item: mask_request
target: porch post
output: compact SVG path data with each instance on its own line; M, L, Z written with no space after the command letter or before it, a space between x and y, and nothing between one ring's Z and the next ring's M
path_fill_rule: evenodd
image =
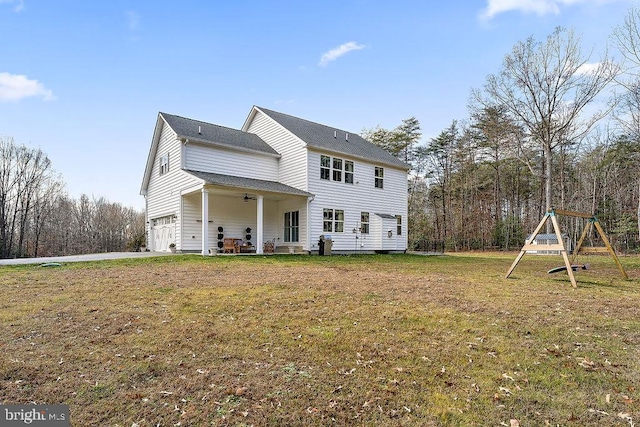
M208 215L208 194L209 194L207 190L203 188L201 191L202 197L202 254L203 256L208 254Z
M256 245L256 254L263 254L263 196L258 194L257 199L257 213L256 218L257 216Z

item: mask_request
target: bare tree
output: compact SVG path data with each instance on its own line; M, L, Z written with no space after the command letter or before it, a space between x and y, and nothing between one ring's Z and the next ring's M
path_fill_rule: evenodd
M547 39L545 43L536 42L531 36L524 42L517 43L510 54L506 55L500 72L488 76L483 91L474 90L472 94L476 101L485 106L504 105L517 124L527 131L529 138L541 147L544 159L543 170L546 208L550 208L554 203L552 182L553 164L553 153L558 146L576 141L585 135L595 123L609 113L610 108L602 109L581 120L585 109L618 74L618 67L605 57L597 64L589 64L590 55L583 54L580 47L580 39L573 31L557 28Z
M13 256L24 256L34 217L34 212L39 209L39 195L47 193L50 186L57 187L61 186L60 178L53 170L49 158L40 150L32 149L22 145L17 145L12 138L0 138L0 257L5 258ZM45 211L40 211L38 215L43 215Z
M629 137L636 141L640 141L640 9L634 7L630 9L626 16L623 24L615 28L612 36L614 43L624 59L624 77L618 81L626 90L621 97L619 110L617 116L619 122ZM638 232L638 236L640 240L640 176L636 182L638 201L636 209Z

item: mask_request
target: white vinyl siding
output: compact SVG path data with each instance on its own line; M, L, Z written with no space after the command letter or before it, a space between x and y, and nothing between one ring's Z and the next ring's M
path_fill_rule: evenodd
M278 172L278 159L272 156L255 153L245 152L241 152L203 144L190 143L185 146L185 160L184 165L185 169L258 179L265 180L277 180Z
M147 217L150 221L162 217L169 215L176 215L178 225L180 221L180 191L185 188L198 184L200 181L192 176L185 173L178 167L171 167L167 172L160 175L160 167L152 168L147 190ZM181 143L176 138L175 133L165 124L163 124L156 152L156 161L159 161L161 155L168 155L174 165L180 165ZM181 227L176 226L175 239L176 249L181 250L180 244L181 238Z
M251 241L255 245L257 238L257 208L255 199L245 203L240 196L228 196L209 192L209 248L217 248L218 227L223 227L223 237L246 240L246 228L252 228ZM298 212L301 225L306 215L306 199L297 197L279 200L264 199L263 212L263 241L274 241L276 246L287 245L289 242L285 242L283 221L284 213L294 211ZM201 236L202 216L200 192L196 192L183 197L182 215L183 219L182 227L184 239L184 245L183 250L199 252L202 247ZM307 234L305 226L299 226L298 242L291 242L307 250L306 243Z
M246 130L257 135L270 145L282 156L279 162L279 176L272 178L284 184L303 190L308 191L307 175L308 171L305 145L302 141L269 117L258 110L253 119ZM313 177L317 180L318 174L319 158L314 165Z
M256 201L252 200L245 203L240 196L227 196L209 192L209 244L209 248L217 248L217 241L218 227L223 227L223 234L225 238L236 238L246 240L246 228L251 228L251 242L255 245L256 241L257 219ZM184 197L183 208L184 221L182 225L184 236L184 250L193 251L200 251L202 247L201 237L202 217L201 197L199 193L193 193ZM264 228L263 233L265 241L277 236L277 224L281 223L278 213L278 205L276 201L264 200L263 219Z
M373 223L376 212L391 215L401 215L404 220L407 216L407 174L405 170L384 166L384 188L375 188L375 167L380 165L355 158L342 157L344 161L353 161L354 165L353 178L353 184L347 185L341 185L331 180L321 180L319 174L320 156L329 154L309 150L308 164L310 180L308 192L315 194L315 198L311 204L310 221L310 239L313 251L318 249L317 243L319 236L328 232L323 231L323 209L327 208L344 210L344 232L340 233L332 232L333 250L344 251L352 251L356 250L370 251L382 249L382 242L377 235L374 240ZM370 234L361 236L357 232L361 224L361 212L368 212L370 216ZM406 233L397 237L397 250L406 250ZM396 229L394 222L394 238ZM352 233L355 228L357 233Z

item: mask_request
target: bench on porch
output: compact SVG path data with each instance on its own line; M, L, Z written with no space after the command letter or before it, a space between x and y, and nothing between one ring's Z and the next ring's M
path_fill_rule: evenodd
M255 253L256 251L255 247L249 242L245 242L239 238L223 238L223 253L232 253L236 254L241 253Z

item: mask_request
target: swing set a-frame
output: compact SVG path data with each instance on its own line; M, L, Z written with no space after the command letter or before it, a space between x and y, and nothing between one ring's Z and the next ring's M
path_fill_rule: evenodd
M550 270L550 272L559 271L566 269L573 287L578 287L573 273L574 269L582 268L586 270L586 266L580 266L573 264L579 254L598 253L609 253L614 260L620 272L623 279L628 280L627 274L617 256L595 214L591 214L550 208L546 213L543 218L529 238L526 241L519 254L511 266L506 276L507 279L511 274L527 251L557 251L562 255L565 266ZM583 231L581 236L572 253L571 259L569 259L568 252L558 224L557 215L561 215L580 218L586 218L588 222ZM548 220L551 220L554 232L558 243L544 244L533 244L536 238ZM605 246L595 247L583 247L584 241L592 227L595 227Z

